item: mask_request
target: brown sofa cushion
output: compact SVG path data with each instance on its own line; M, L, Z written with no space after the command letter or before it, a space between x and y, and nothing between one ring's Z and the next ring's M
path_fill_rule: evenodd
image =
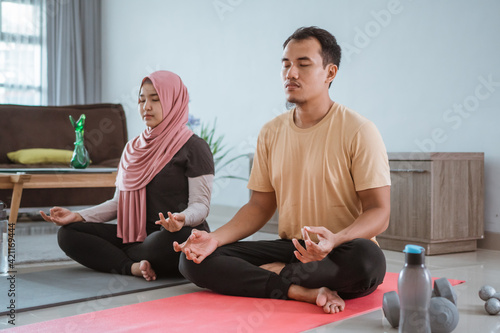
M23 149L35 148L74 149L75 133L69 119L70 114L77 120L82 113L86 114L84 142L92 161L90 168L99 167L117 167L123 150L128 139L125 114L121 104L103 104L60 106L38 106L0 105L0 169L14 169L37 168L68 168L68 165L61 165L31 164L27 165L13 163L7 158L7 153ZM43 207L56 205L65 206L98 204L112 197L114 193L115 188L70 188L66 189L24 189L20 207ZM9 205L12 197L12 190L0 190L0 199Z
M94 166L102 162L113 159L119 159L127 140L127 131L124 111L120 104L95 104L91 105L49 106L0 105L0 142L0 164L11 164L6 153L28 148L49 148L74 150L75 132L69 120L69 114L77 120L82 113L86 114L84 142Z

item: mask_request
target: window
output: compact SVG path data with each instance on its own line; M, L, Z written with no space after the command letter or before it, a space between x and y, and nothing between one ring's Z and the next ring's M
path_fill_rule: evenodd
M0 103L7 104L42 105L42 44L43 24L42 15L41 0L0 0Z

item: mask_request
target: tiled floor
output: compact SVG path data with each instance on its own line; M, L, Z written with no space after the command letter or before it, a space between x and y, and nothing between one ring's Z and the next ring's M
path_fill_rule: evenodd
M479 299L477 292L482 285L489 284L500 291L500 251L479 250L474 252L426 257L426 262L432 276L465 280L466 283L456 286L455 289L458 295L458 304L460 319L458 326L453 332L460 333L487 333L500 332L500 315L492 316L487 314L484 309L484 302ZM187 284L179 286L98 300L21 313L17 313L16 317L17 325L23 325L110 308L194 292L200 289L192 284ZM393 329L384 318L381 309L370 313L354 318L319 327L307 332L397 332L397 329ZM36 244L42 243L46 246L55 247L55 235L46 235L42 237L33 236L29 239L20 237L19 243L20 249L28 243L36 249ZM399 272L403 266L404 256L401 252L385 251L389 272ZM23 264L18 266L18 271L31 271L45 269L51 269L63 265L73 265L73 262L60 262L56 264ZM8 328L6 317L0 317L0 329ZM260 234L258 238L275 238L271 234Z

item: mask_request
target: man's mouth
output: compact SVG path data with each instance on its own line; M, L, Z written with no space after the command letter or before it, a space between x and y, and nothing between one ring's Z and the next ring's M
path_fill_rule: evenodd
M286 83L285 81L285 89L292 90L293 90L300 87L300 85L298 83L294 82L287 81Z

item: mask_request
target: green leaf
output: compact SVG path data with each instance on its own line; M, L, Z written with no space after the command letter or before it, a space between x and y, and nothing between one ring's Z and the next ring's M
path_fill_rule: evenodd
M233 146L228 148L224 142L224 135L216 136L216 130L217 118L215 118L213 124L201 124L200 130L199 137L206 141L210 148L213 155L216 172L231 163L239 159L248 156L245 154L241 154L230 159L231 160L225 161L227 155L233 150ZM247 178L229 175L217 177L215 178L226 178L237 179L247 181L249 180Z

